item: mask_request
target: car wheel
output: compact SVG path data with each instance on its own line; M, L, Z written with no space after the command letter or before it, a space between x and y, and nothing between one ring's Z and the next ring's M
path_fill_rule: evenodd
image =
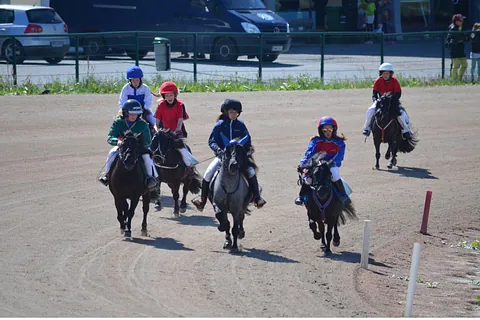
M63 59L63 57L45 57L44 60L48 62L50 64L55 65L62 61Z
M90 59L104 59L105 57L105 44L102 38L88 38L84 40L83 47L84 51L84 55L90 57Z
M6 60L9 63L13 64L13 54L14 46L12 41L8 40L9 41L6 41L2 47L2 55ZM16 51L16 55L15 60L16 64L21 64L25 61L25 57L23 47L17 40L15 46Z
M136 54L134 50L133 52L129 50L125 52L132 60L135 60L136 58ZM148 53L148 51L144 51L140 50L139 53L139 60L143 59Z
M268 62L266 63L273 62L278 58L278 55L274 54L264 54L263 57L263 62ZM257 58L259 58L258 55Z
M230 39L226 38L221 38L216 40L213 47L213 51L211 55L211 59L216 61L223 62L235 62L238 58L238 52L236 44Z

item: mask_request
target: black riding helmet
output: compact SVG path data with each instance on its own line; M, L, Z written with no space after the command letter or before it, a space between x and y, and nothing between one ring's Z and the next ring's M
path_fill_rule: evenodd
M221 106L220 111L221 112L223 113L229 110L234 110L241 114L242 110L242 105L240 101L235 99L225 99Z
M128 114L134 114L141 115L143 112L141 104L137 100L133 99L129 99L123 103L122 108L122 113L125 118Z

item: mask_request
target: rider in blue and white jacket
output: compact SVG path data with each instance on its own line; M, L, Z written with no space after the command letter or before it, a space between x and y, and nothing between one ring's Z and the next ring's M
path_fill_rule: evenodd
M142 81L143 76L143 72L140 67L136 66L132 66L127 70L126 74L126 78L128 82L122 89L120 96L118 105L120 109L127 100L132 99L137 100L148 113L146 121L153 127L156 123L156 120L151 109L152 99L152 95L149 87L145 85Z
M243 121L237 119L240 115L242 111L242 106L241 102L235 99L225 99L221 108L222 114L219 118L212 131L208 141L209 146L213 151L216 157L209 165L203 177L202 186L201 197L192 201L199 211L203 211L205 204L206 204L209 190L209 185L215 173L221 167L221 156L225 149L225 145L221 135L222 134L230 141L237 138L250 137L243 145L247 153L251 148L251 137L246 126ZM256 207L261 208L267 203L260 195L258 182L255 170L251 166L243 173L248 180L253 196L253 200Z

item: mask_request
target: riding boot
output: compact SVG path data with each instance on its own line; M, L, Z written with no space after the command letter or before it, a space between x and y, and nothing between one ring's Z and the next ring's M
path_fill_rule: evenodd
M144 161L146 173L147 177L145 183L148 189L152 190L157 184L157 180L152 174L153 169L154 165L152 159L151 159L149 154L143 154L142 157Z
M248 179L249 184L253 193L253 200L256 207L260 209L261 208L266 204L266 201L262 198L260 194L258 180L256 175L253 175L252 177Z
M301 206L306 204L308 199L307 200L306 192L307 188L303 183L300 191L299 194L295 200L295 204Z
M202 212L206 204L208 197L210 183L203 179L202 182L201 194L200 198L201 199L197 198L191 201L199 211Z
M333 183L336 188L338 192L338 197L341 203L345 206L351 204L351 201L347 194L342 181L341 178Z

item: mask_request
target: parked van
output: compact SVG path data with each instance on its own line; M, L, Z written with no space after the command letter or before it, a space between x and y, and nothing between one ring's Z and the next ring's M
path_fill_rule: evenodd
M194 33L209 32L213 35L197 35L197 52L210 54L211 59L219 61L234 61L240 56L259 57L261 47L264 61L274 61L280 54L289 50L291 43L288 23L275 13L267 9L261 0L182 0L166 1L144 0L50 0L50 6L56 10L68 24L71 33L122 31L148 31L152 34L142 34L140 41L140 58L144 57L148 51L153 51L153 38L158 35L171 39L171 48L173 52L194 52L193 36L174 34L167 32L183 32ZM104 56L107 52L118 53L126 52L130 57L135 58L135 38L118 35L109 36L82 38L80 45L88 55ZM216 33L231 32L244 33L245 35L224 36ZM263 36L263 43L260 47L258 33L269 33Z

